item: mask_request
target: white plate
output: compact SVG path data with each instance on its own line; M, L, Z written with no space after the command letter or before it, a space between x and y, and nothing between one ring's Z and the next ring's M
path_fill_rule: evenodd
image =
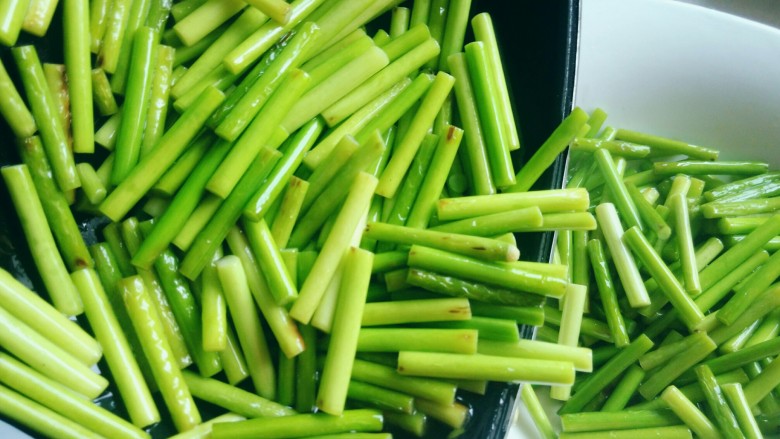
M661 135L721 150L721 159L751 159L768 161L773 168L780 169L780 30L710 9L669 0L583 0L581 10L575 104L589 112L599 107L608 112L607 125ZM518 403L516 418L506 439L535 438L539 436L522 404ZM541 397L556 424L554 412L557 405L546 398L547 389L541 389Z
M780 163L780 98L780 30L713 10L674 1L650 0L584 0L582 7L575 104L588 111L601 106L608 114L607 123L613 126L655 133L722 150L722 158L748 158L769 160L776 168Z

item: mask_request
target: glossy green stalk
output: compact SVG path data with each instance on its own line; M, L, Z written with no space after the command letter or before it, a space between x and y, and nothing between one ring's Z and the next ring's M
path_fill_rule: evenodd
M571 362L577 371L591 372L593 369L591 352L588 348L572 346L567 346L556 343L551 343L534 340L522 340L515 342L506 342L484 339L480 339L478 345L477 352L481 354L499 356Z
M110 11L113 5L113 1L109 0L97 0L90 3L90 49L93 54L98 54L101 49L103 41L103 36L106 32L106 28L109 18Z
M473 217L439 224L429 229L441 232L458 233L479 236L495 236L499 234L505 233L525 231L543 227L543 223L544 217L538 207L530 207Z
M505 193L493 195L480 195L455 198L444 198L437 203L437 216L442 221L458 220L478 216L499 213L510 210L532 207L537 207L544 213L550 213L572 211L584 211L589 207L590 201L588 191L583 188L559 189L533 191L518 193Z
M34 135L37 129L36 122L7 72L2 62L0 60L0 93L3 97L0 101L0 112L17 138L26 138Z
M448 174L454 160L463 135L463 130L448 124L445 128L446 134L442 133L431 161L430 168L422 182L417 195L406 222L406 226L412 228L427 228L435 209L435 204L445 186ZM396 147L388 165L389 167L398 152Z
M738 383L731 383L727 384L723 384L721 388L735 415L745 437L749 439L758 439L763 437L755 418L751 411L750 404L746 397L741 385Z
M483 379L502 382L525 381L542 384L572 384L574 380L574 369L572 363L558 361L512 358L482 355L472 355L452 353L400 351L398 362L398 370L400 374L445 378L468 379Z
M289 358L284 355L280 355L278 358L278 363L277 396L277 400L280 404L288 406L293 406L295 401L296 383L297 379L296 375L297 369L297 357Z
M190 289L188 281L179 272L179 259L171 250L166 250L155 260L154 265L176 320L181 328L182 334L195 363L203 376L212 376L221 370L221 364L217 353L204 351L202 341L203 331L201 321L201 311Z
M350 2L349 6L344 5L337 1L335 5L329 5L330 7L323 13L316 11L311 20L316 22L323 30L323 38L321 42L316 45L312 53L316 53L340 41L357 29L366 25L371 20L377 17L384 12L389 10L400 3L400 0L380 0L378 1L368 2L361 5L361 2ZM353 8L358 8L356 15ZM339 6L343 6L342 10Z
M423 63L439 53L439 47L431 38L424 42L395 60L321 113L327 123L333 126L346 119L352 114L398 82L411 74ZM432 122L434 116L430 116Z
M289 357L293 357L301 353L305 348L303 340L298 328L285 307L278 306L274 301L263 274L259 269L259 265L244 235L238 228L234 227L227 236L227 242L232 252L240 258L248 281L250 290L255 300L277 341L282 352Z
M274 366L269 354L268 345L262 330L261 323L250 293L246 275L239 257L231 254L222 258L216 263L217 271L225 293L229 311L233 319L240 342L249 367L249 372L256 390L260 396L270 399L275 398L276 384Z
M95 142L109 151L113 151L115 146L116 136L121 119L121 108L119 111L110 117L100 126L95 133ZM110 153L111 162L113 164L114 155ZM109 176L110 178L110 169L108 169ZM109 184L108 180L106 180Z
M203 5L207 0L183 0L178 2L171 7L171 15L176 22L180 21L199 7Z
M453 404L457 386L443 381L417 377L405 376L400 374L392 367L359 359L355 359L352 371L352 379L387 388L410 395L444 404Z
M532 294L527 294L486 284L466 281L457 277L452 277L417 269L409 269L407 276L407 282L412 285L420 287L430 291L455 297L462 297L491 303L521 306L533 306L541 303L543 296Z
M227 147L216 144L215 137L208 135L202 135L194 142L159 180L152 189L154 192L166 197L173 197L193 172L210 149L224 149Z
M559 410L559 414L575 413L580 411L587 403L614 380L624 371L637 361L641 356L652 348L653 342L643 334L636 338L627 346L621 349L613 357L600 367L587 381L577 388L574 394Z
M296 69L290 72L282 83L271 96L258 115L254 118L210 179L206 187L211 192L223 198L228 196L249 167L247 161L256 156L265 143L270 140L274 130L294 101L303 91L308 81L308 76L305 72ZM233 111L235 112L238 106Z
M85 365L93 365L100 359L102 352L100 344L80 327L63 315L47 301L17 280L7 270L0 270L0 305L34 330L63 348L67 352L72 355Z
M492 69L496 67L490 63L487 44L481 41L476 41L465 45L465 58L477 106L480 125L484 135L486 152L489 161L493 179L498 187L509 187L516 183L515 173L510 155L510 145L519 149L519 141L513 143L510 138L511 134L504 111L502 98L498 97L500 93L497 82L497 75Z
M706 333L698 332L690 336L691 343L686 350L680 352L668 359L668 362L661 366L652 373L639 388L639 393L648 400L653 398L659 394L670 384L691 367L704 359L717 348L717 345Z
M371 38L362 29L358 29L343 40L311 58L301 65L301 69L308 72L312 77L311 88L319 84L331 75L375 45Z
M639 213L624 184L620 175L617 171L610 153L606 150L600 149L595 154L601 172L604 176L606 183L612 198L623 220L628 228L636 226L644 230L643 224L640 218Z
M689 329L695 328L705 317L675 277L638 228L633 227L624 234L623 239L657 282L661 290L677 311L681 319Z
M366 127L369 123L382 115L390 106L397 102L395 98L402 99L399 95L413 83L409 78L404 78L358 110L342 123L323 137L306 157L304 164L310 169L315 169L326 159L346 135L352 135ZM419 78L420 82L421 93L425 91L425 77Z
M224 57L224 64L227 69L235 73L245 70L262 56L287 32L300 23L322 4L324 0L296 0L291 3L291 9L288 22L284 25L274 21L268 21L264 24L255 28L243 39L231 47Z
M719 218L727 216L742 216L776 212L780 207L780 197L773 197L771 198L765 198L737 201L726 201L724 202L716 201L704 204L701 208L705 218Z
M673 385L665 389L660 398L698 437L710 439L716 439L721 437L716 428L703 412L701 412L686 395Z
M610 203L598 205L595 210L602 233L609 249L619 277L623 285L630 303L632 307L637 308L650 305L650 300L634 259L623 240L624 232L615 206Z
M306 91L293 106L281 125L289 131L294 131L306 122L316 116L380 70L389 64L390 60L382 49L373 46L331 74L326 78Z
M104 201L100 207L101 212L113 220L118 221L149 191L156 182L173 164L195 137L206 120L224 99L224 95L215 88L209 88L203 92L194 105L187 109L175 123L162 137L155 148L136 165L127 177Z
M562 299L563 306L559 328L558 344L571 347L576 347L580 337L580 333L585 304L587 297L587 287L582 285L572 284L567 285L565 294ZM566 400L570 397L571 387L567 386L553 386L550 391L551 398L558 400Z
M405 350L433 352L446 352L466 354L475 354L477 347L477 330L471 329L386 328L363 328L359 332L357 350L359 352L397 352Z
M206 266L201 276L200 299L202 314L201 320L203 328L202 335L202 343L204 351L215 352L224 351L228 346L228 330L227 307L224 294L216 269L215 262L222 257L221 249L217 249L211 263Z
M525 383L521 385L520 393L520 397L531 417L537 430L543 439L553 439L557 438L557 434L554 429L545 411L544 407L540 402L537 396L536 392L531 383Z
M174 71L179 70L178 74L174 75L175 81L172 77L171 86L175 85L178 79L185 74L187 69L186 65L191 67L195 64L190 62L196 60L207 51L218 38L223 35L230 25L225 23L200 40L199 42L191 46L182 46L176 47L176 51L174 55L173 65ZM173 43L165 38L171 33L175 34L171 28L164 32L162 41L168 46ZM175 41L178 42L178 38L174 37Z
M654 135L623 129L618 129L615 135L616 139L649 146L653 149L654 154L666 156L673 156L679 154L686 155L691 158L714 161L718 158L719 152L716 150L691 144L676 140Z
M565 149L576 134L586 122L588 117L587 113L579 108L575 108L556 128L529 160L519 171L516 176L517 183L506 190L510 192L525 192L530 190L534 184L542 174L553 162L560 153Z
M22 30L39 37L43 37L48 30L59 1L57 0L31 0L27 9L22 26Z
M73 150L77 153L92 153L94 149L94 119L93 114L90 48L89 19L89 5L87 0L63 0L63 33L64 53L65 65L68 77L68 87L72 120Z
M587 316L584 316L582 320L581 333L585 335L611 343L615 342L613 341L608 325L595 318ZM556 307L544 305L545 322L549 323L556 326L560 326L562 319L562 312Z
M276 22L283 25L288 23L290 19L291 5L283 0L249 0L247 3L263 12Z
M157 37L157 32L147 27L143 27L138 30L133 40L132 56L129 68L129 76L124 104L115 149L115 159L112 171L112 184L118 185L125 180L138 163L140 156L141 145L144 129L145 116L148 111L152 80L156 66L158 46Z
M437 136L432 134L425 137L415 157L405 178L385 220L388 224L401 225L405 225L407 221L422 183L427 173L437 145ZM379 243L378 249L382 250L392 247L388 244Z
M725 399L724 395L710 368L706 365L699 365L694 370L716 423L722 436L726 438L738 438L743 437L735 416Z
M260 267L266 278L270 290L277 304L283 306L293 302L298 296L297 288L284 263L278 247L265 220L261 220L257 222L247 221L243 222L245 232L252 248L259 261Z
M715 283L701 294L695 298L696 305L703 311L708 311L731 291L734 286L744 279L758 267L765 263L769 258L767 251L761 250L756 253L743 262L732 269L730 273Z
M699 279L693 243L693 233L691 229L691 218L689 214L688 203L686 197L680 193L672 197L671 204L675 222L675 230L677 234L678 245L680 248L680 256L685 288L688 293L694 296L701 293L701 287Z
M177 239L187 228L188 221L182 228L181 217L190 218L194 217L193 213L197 208L202 196L206 183L216 169L223 158L228 154L231 144L224 141L220 141L211 147L186 180L163 215L157 220L149 235L144 241L133 259L135 265L141 267L149 267L157 256L173 241L180 243ZM207 145L209 140L214 138L207 136L200 139L197 143ZM215 208L220 205L217 201ZM197 148L196 144L190 148Z
M778 306L778 300L780 300L780 285L774 285L762 291L754 301L749 304L743 312L726 326L719 326L710 332L716 342L720 344L737 335L756 321L762 318ZM717 312L719 317L720 311Z
M118 107L106 75L104 70L100 68L96 68L91 71L92 90L94 103L100 115L105 116L113 115L118 112Z
M247 419L243 416L232 413L225 413L202 423L192 429L170 437L169 439L207 439L211 437L213 425L219 423L225 423L242 421Z
M263 218L270 208L276 201L295 170L298 168L304 156L309 150L323 129L323 123L316 119L311 121L296 133L295 135L283 150L283 156L279 163L274 168L267 180L257 190L244 209L244 215L250 219L255 221Z
M700 272L700 280L703 290L707 289L732 271L737 266L759 251L764 244L780 232L780 215L776 215L769 218L765 223L758 227L737 244L729 249Z
M125 95L129 90L126 89L129 77L132 73L129 68L131 64L132 50L139 31L143 26L150 11L152 0L141 0L139 1L133 1L128 10L125 20L123 34L121 40L120 46L118 46L119 53L116 60L116 65L112 73L111 81L112 89L116 94ZM160 39L163 29L147 24L146 26L157 31L155 37L156 44L159 44Z
M128 0L114 0L110 8L108 16L104 25L105 29L97 56L97 66L102 68L107 72L112 74L115 73L122 48L133 2Z
M317 397L317 407L327 413L334 415L342 415L347 397L354 357L359 343L359 332L367 290L371 272L370 268L373 260L373 254L361 249L351 247L347 252L344 263L345 271L340 289L332 326L330 339Z
M450 299L431 299L411 300L399 302L395 301L385 302L373 302L366 305L363 313L362 326L379 326L420 322L460 320L466 320L471 318L471 314L468 300L460 298Z
M44 435L52 437L76 439L92 438L97 439L101 436L47 408L11 390L4 386L0 386L0 413Z
M48 86L50 92L55 102L57 113L65 132L65 136L68 143L68 147L72 152L72 139L70 101L68 89L66 69L64 64L43 63L43 70Z
M232 386L212 378L205 378L195 373L185 370L182 374L185 381L195 397L229 410L229 411L248 418L273 417L289 416L297 413L293 410L273 401L240 388Z
M80 187L80 183L75 167L73 154L70 150L63 125L57 113L55 101L49 90L40 62L37 51L33 45L14 47L11 51L19 69L25 92L40 133L46 153L51 165L55 180L62 191L66 191Z
M381 177L376 193L386 197L394 196L416 153L427 130L432 124L435 116L455 82L454 77L440 71L423 99L407 132L394 147L394 151ZM454 143L459 144L459 137L453 134L453 139L447 139L448 144ZM458 137L457 142L454 137Z
M83 306L77 292L70 278L66 267L57 247L27 165L17 165L2 168L2 175L10 194L35 263L44 282L47 291L52 301L57 309L67 315L77 315L83 313ZM89 265L85 262L76 266Z
M754 407L763 399L768 396L771 391L780 383L780 364L773 360L756 376L751 378L750 382L745 385L744 392L749 407Z
M658 212L652 204L648 202L637 187L632 183L626 183L625 186L628 193L637 209L637 211L644 224L660 238L665 240L670 238L671 234L671 229L662 216Z
M91 269L87 268L72 273L72 277L81 294L85 309L85 313L98 340L103 347L106 361L111 372L112 377L131 419L136 426L143 427L159 422L160 416L128 341L112 308L107 295L96 272Z
M368 207L376 185L376 178L362 171L354 180L350 188L349 193L336 219L333 227L312 269L312 273L306 279L299 292L299 298L293 305L290 311L290 315L303 323L308 323L318 306L328 284L337 269L355 231L362 215Z
M23 26L26 13L32 0L13 0L4 3L0 9L0 43L6 46L14 46L16 43Z
M278 106L276 116L272 125L274 127L280 124L303 96L309 86L311 76L297 68L302 64L304 56L319 37L320 29L311 23L305 23L302 28L270 63L264 71L220 122L215 131L220 137L230 140L235 140L250 124L255 115L269 112L267 108ZM296 128L309 119L305 118ZM285 93L285 88L293 88ZM295 95L288 95L291 91ZM291 83L288 77L293 78Z
M751 176L766 173L769 167L768 163L752 161L687 161L663 162L657 162L653 163L653 172L659 176L670 176L678 174L695 175L724 175Z
M485 139L480 123L477 104L464 53L457 53L449 56L447 62L450 70L456 81L454 88L461 122L464 128L466 154L468 158L473 187L476 195L488 195L496 192L485 143Z
M493 95L497 102L497 114L500 118L499 123L506 134L507 146L510 151L520 149L520 143L505 76L503 64L501 59L497 40L491 17L488 13L481 13L474 16L471 20L472 26L476 40L482 42L485 46L485 53L489 68L489 73L492 77L495 85ZM467 15L470 2L455 2L450 8L457 11L461 8L465 7ZM448 16L448 31L451 17Z
M542 224L538 226L527 225L519 227L512 231L519 232L527 232L550 231L569 230L573 232L581 232L591 230L596 230L597 225L595 217L589 212L570 212L568 213L548 213L542 215Z
M381 431L383 424L381 412L367 409L346 410L342 416L333 416L325 414L301 414L276 418L260 418L237 422L214 424L212 431L212 437L216 439L225 438L240 439L254 437L261 437L269 439L293 437L311 437L315 435L320 435L352 432L362 432Z
M357 175L364 172L367 168L381 156L385 149L384 141L377 132L363 145L355 151L338 171L336 176L329 181L323 191L318 195L295 226L289 240L289 247L301 247L307 243L322 226L331 215L335 213L343 199L347 197ZM306 198L302 207L306 208ZM309 190L309 195L313 194Z
M142 157L148 154L155 146L163 134L166 127L166 123L174 57L176 50L170 46L160 45L157 52L157 58L155 62L155 68L151 82L150 100L146 116L146 120L140 150L140 156Z
M780 173L776 172L769 172L758 176L741 179L710 189L703 194L706 201L739 201L754 198L772 196L777 195L780 181Z
M409 262L410 267L439 272L443 274L461 277L464 279L487 283L510 289L554 297L561 297L564 293L566 286L566 280L554 276L533 274L529 271L516 267L495 263L480 261L476 259L430 248L415 245L410 249Z
M163 333L162 323L145 286L140 277L134 276L119 281L118 288L125 302L136 332L141 340L144 353L150 365L158 387L171 414L171 418L177 430L184 431L193 427L201 422L200 414L184 381L182 375Z
M586 412L566 414L561 416L562 428L564 432L584 432L610 430L621 430L660 427L678 425L682 422L671 411L667 410L637 410L635 411L600 412Z
M629 335L626 326L618 301L615 284L608 264L603 246L600 240L593 239L588 242L588 253L604 311L606 320L615 342L616 346L621 347L626 346L630 341Z
M644 379L646 375L644 371L640 367L633 365L626 371L618 382L601 409L604 412L609 412L620 411L624 409L629 401L633 398L640 384Z
M264 181L281 156L279 152L263 146L261 150L253 161L245 175L237 182L236 187L222 204L189 248L181 266L181 272L190 279L195 279L207 263L210 256L221 243L240 216L243 208L252 195L253 191Z
M52 234L56 240L61 254L70 270L86 266L92 266L93 262L66 198L60 190L52 177L52 173L40 138L35 136L19 141L20 155L27 166Z
M253 8L246 8L236 20L225 29L219 35L199 57L191 64L185 74L175 82L171 90L171 96L178 98L182 96L194 86L212 72L219 68L225 73L230 73L222 67L221 61L225 53L253 32L259 26L269 19L261 12Z
M286 248L293 228L298 219L305 196L308 190L309 184L306 180L293 176L289 180L277 214L271 226L271 234L275 242L279 248Z
M108 384L107 380L92 370L82 362L49 339L15 317L6 308L0 308L0 324L2 331L0 342L6 351L45 376L64 384L74 391L88 398L95 398L104 391Z
M136 272L144 281L149 290L162 322L166 338L180 368L184 368L192 364L194 356L192 356L185 340L185 336L171 306L171 301L167 296L159 275L153 269L138 268ZM130 218L121 224L123 239L131 256L135 254L143 239L137 218Z
M582 137L578 137L573 139L570 146L572 151L593 153L599 149L607 149L611 154L626 158L645 158L650 152L650 148L646 146L634 144L629 142L625 142L610 140L605 140Z
M116 415L99 407L62 384L37 372L28 366L8 355L0 353L0 368L3 372L2 379L4 384L33 400L94 432L108 437L115 436L138 438L148 437L144 431Z
M225 1L213 0L209 0L176 23L173 28L179 38L185 45L190 46L196 43L205 36L245 8L246 4L239 0L229 0Z
M348 387L347 397L351 402L363 403L371 407L375 407L387 411L409 414L415 413L414 400L412 396L382 387L354 380L350 380Z

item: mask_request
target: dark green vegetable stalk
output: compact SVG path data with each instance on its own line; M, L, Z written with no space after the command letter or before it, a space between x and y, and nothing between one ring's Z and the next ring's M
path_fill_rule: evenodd
M52 172L40 138L33 136L19 142L20 155L28 168L37 192L52 234L57 242L59 250L68 267L72 271L82 267L91 267L93 262L66 198L52 177Z
M47 86L36 48L30 45L14 47L11 51L19 69L21 79L34 117L56 181L61 190L65 192L80 187L80 181L76 172L73 154L70 150L63 125L57 113L55 101ZM91 95L88 100L91 104Z

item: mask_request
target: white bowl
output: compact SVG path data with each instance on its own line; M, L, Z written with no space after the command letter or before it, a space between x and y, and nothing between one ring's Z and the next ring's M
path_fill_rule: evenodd
M606 125L660 135L721 150L721 159L750 159L767 161L775 170L780 168L780 33L778 29L704 7L668 0L582 0L574 105L589 111L600 107L608 113ZM540 437L523 405L519 402L516 417L507 439L534 438ZM559 425L555 412L560 403L551 402L542 390L540 397L554 425Z

